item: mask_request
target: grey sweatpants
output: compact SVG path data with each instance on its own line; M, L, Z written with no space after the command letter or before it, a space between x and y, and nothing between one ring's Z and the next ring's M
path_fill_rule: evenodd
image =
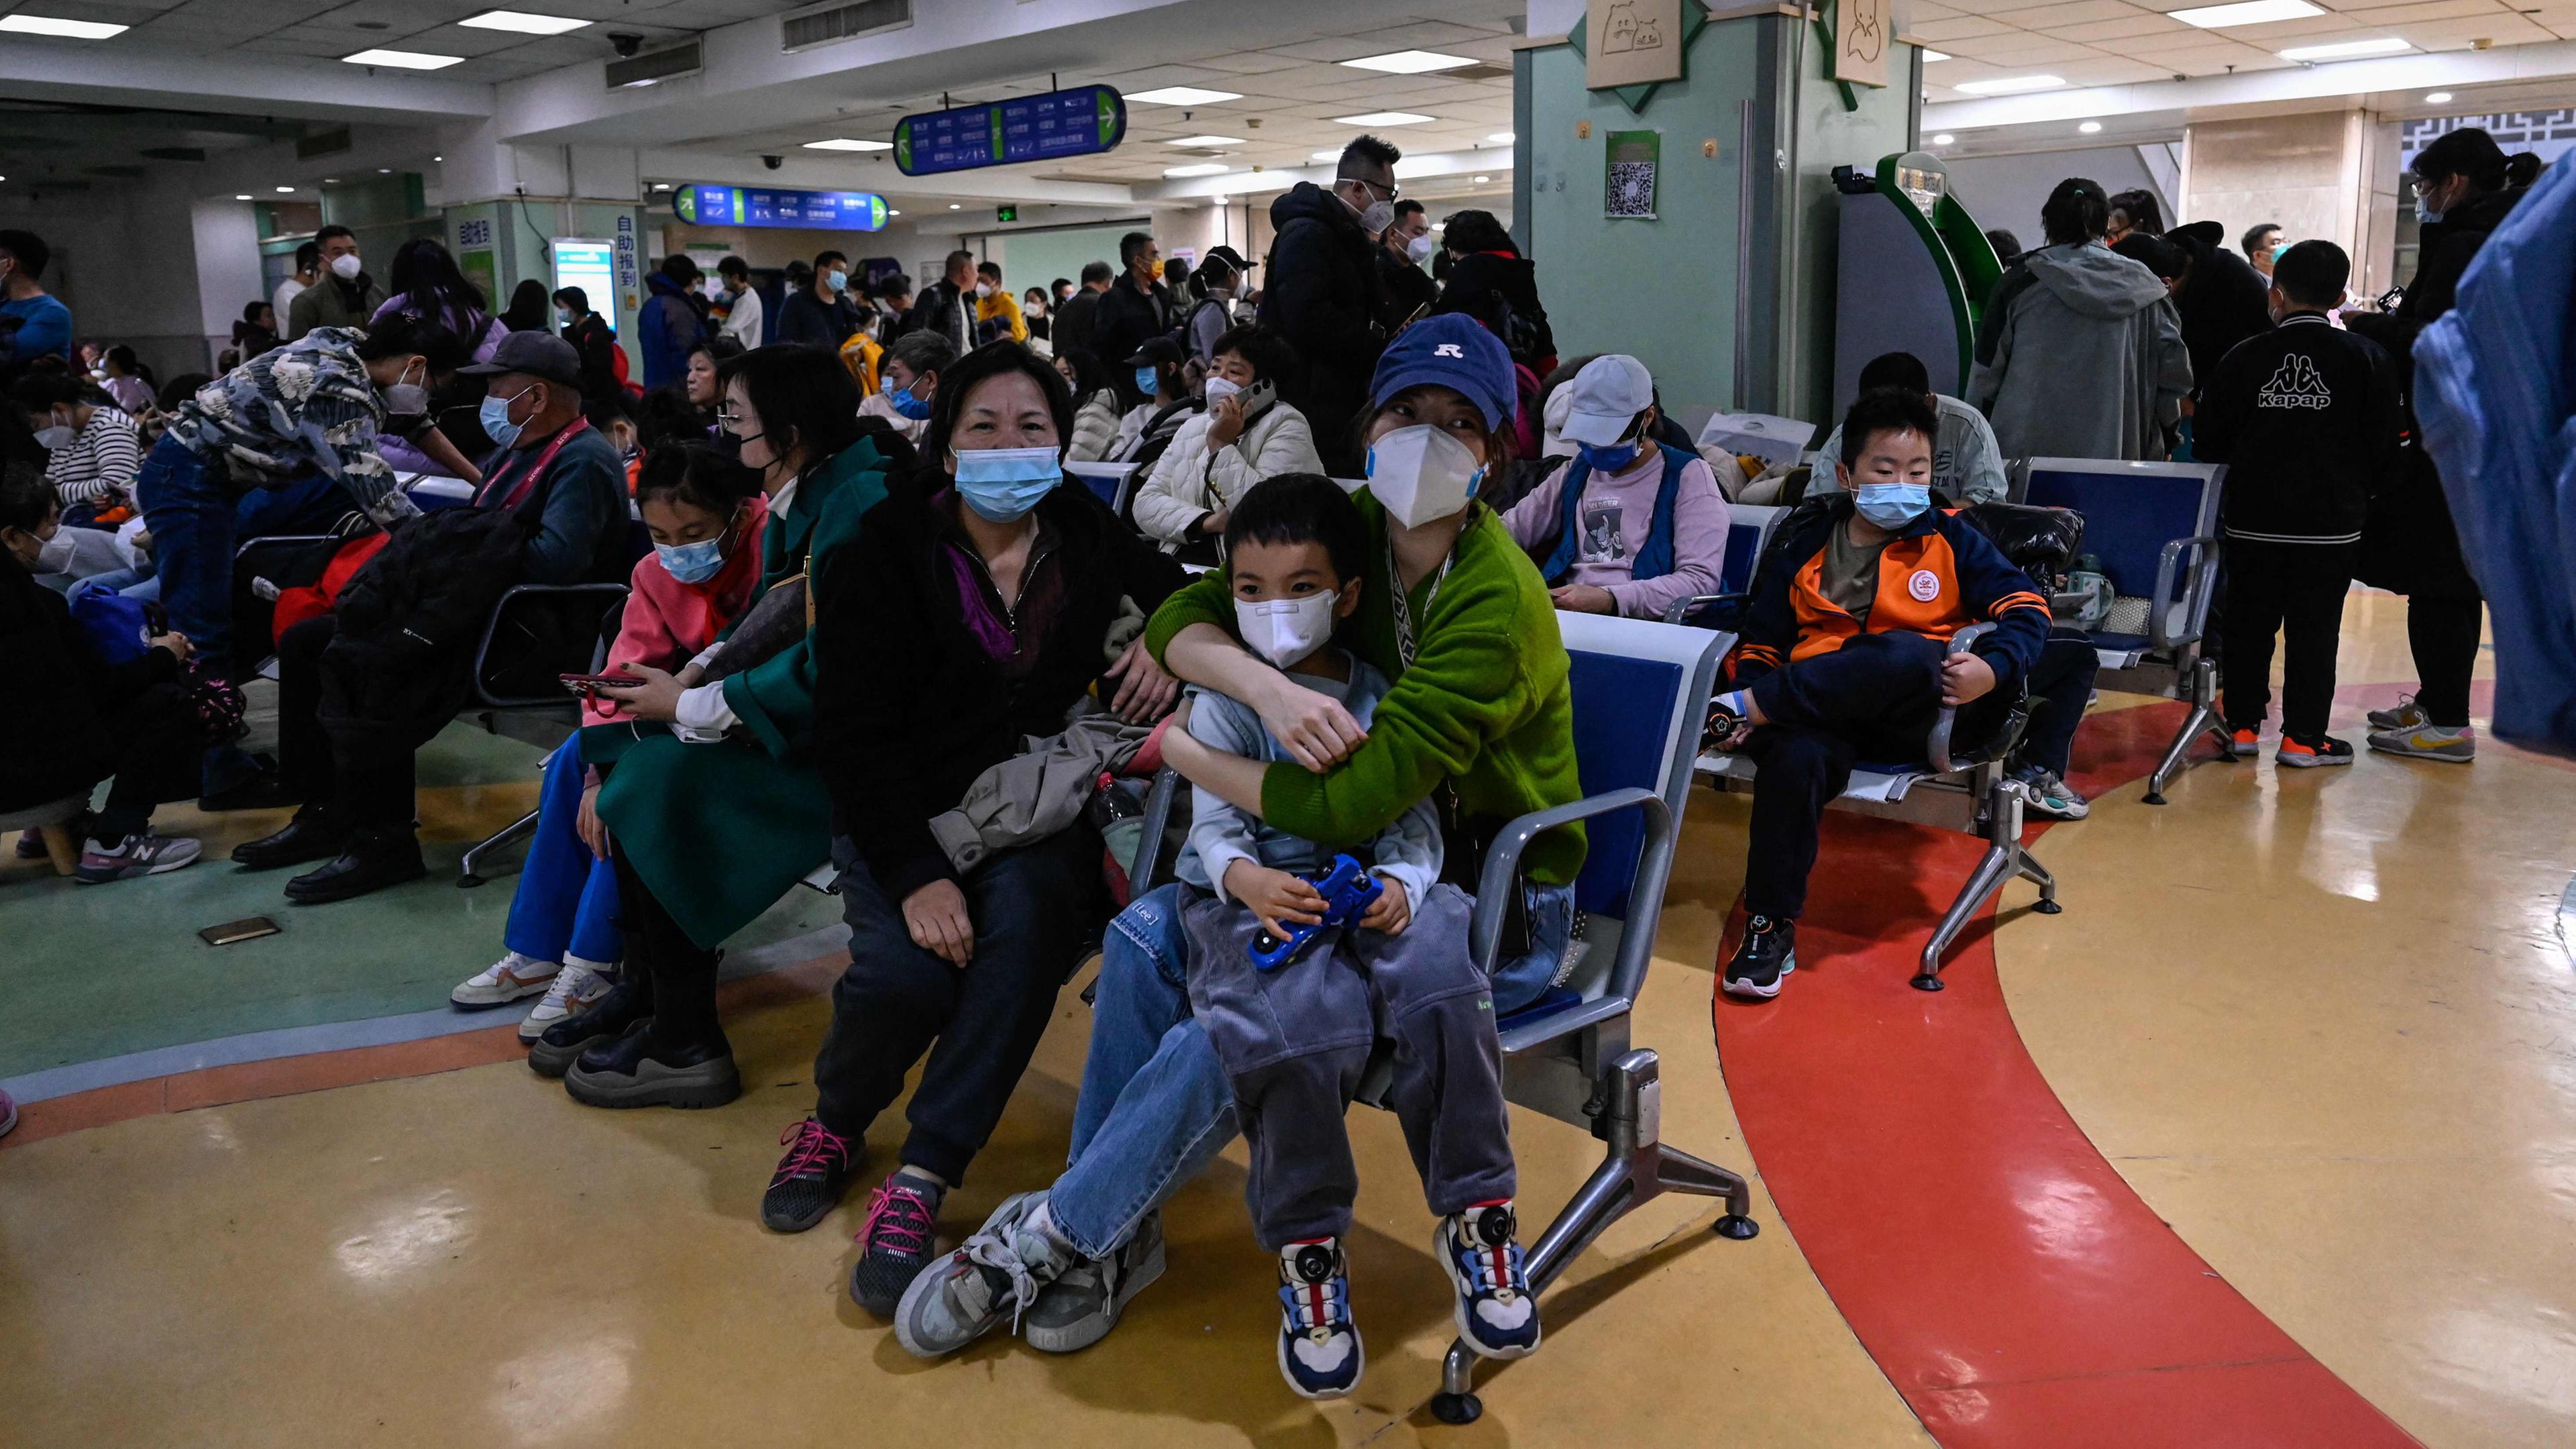
M1251 941L1261 927L1249 909L1194 891L1182 914L1190 955L1186 970L1191 1005L1228 1075L1252 1161L1246 1197L1263 1247L1276 1251L1290 1242L1346 1233L1358 1184L1344 1120L1379 1039L1389 1042L1393 1074L1385 1103L1397 1113L1432 1213L1445 1215L1516 1193L1491 988L1467 948L1471 900L1454 886L1441 884L1416 905L1404 932L1326 931L1289 965L1265 974L1250 962Z

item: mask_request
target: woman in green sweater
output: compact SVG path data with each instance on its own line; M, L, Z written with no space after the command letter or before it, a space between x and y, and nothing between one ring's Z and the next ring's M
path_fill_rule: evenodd
M910 450L861 428L858 387L833 353L787 344L754 350L720 366L721 420L746 465L761 472L772 512L762 540L762 580L750 604L719 643L675 674L630 664L641 684L602 690L642 724L618 723L583 730L583 759L604 772L593 811L613 843L630 946L624 980L588 1010L552 1025L531 1048L531 1065L545 1075L563 1075L573 1098L595 1106L718 1106L740 1090L715 1010L716 948L829 858L831 826L827 792L807 753L814 713L815 670L810 627L748 668L727 671L721 658L773 589L791 585L810 596L857 536L861 517L885 498L893 454Z
M1502 344L1464 316L1439 316L1411 326L1386 348L1371 387L1369 489L1359 497L1372 562L1359 608L1337 639L1394 680L1364 734L1339 704L1293 684L1234 639L1232 596L1222 573L1204 576L1159 607L1145 637L1171 673L1249 704L1299 763L1265 766L1166 731L1164 758L1189 779L1279 828L1329 846L1365 841L1415 803L1446 787L1447 875L1472 892L1486 843L1512 817L1579 799L1568 663L1545 582L1490 509L1472 497L1478 482L1507 465L1516 397L1514 369ZM1014 1317L1033 1347L1071 1353L1108 1334L1126 1303L1164 1268L1159 1203L1216 1157L1238 1129L1227 1075L1188 1006L1178 885L1146 894L1115 919L1106 940L1069 1167L1047 1192L1010 1198L972 1240L915 1278L897 1314L897 1340L925 1358L954 1351ZM1576 826L1534 840L1492 984L1498 1018L1530 1003L1553 982L1567 949L1585 840Z

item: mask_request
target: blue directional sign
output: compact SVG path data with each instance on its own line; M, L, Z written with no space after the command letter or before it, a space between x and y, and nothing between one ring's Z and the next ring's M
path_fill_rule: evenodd
M1108 152L1123 140L1126 124L1124 101L1112 87L1097 85L905 117L894 131L894 159L905 176L923 176L1019 162L1052 160Z
M861 192L821 192L699 184L682 187L674 192L673 209L680 219L695 224L875 231L884 228L889 209L883 196Z

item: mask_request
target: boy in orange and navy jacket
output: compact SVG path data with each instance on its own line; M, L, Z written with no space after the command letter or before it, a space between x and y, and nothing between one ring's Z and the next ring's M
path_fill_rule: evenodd
M1745 892L1751 924L1721 983L1728 994L1768 1000L1794 968L1794 923L1802 912L1823 808L1844 790L1856 760L1916 762L1942 706L1960 706L1954 735L1968 742L1988 735L2039 655L2051 624L2046 601L1985 535L1952 514L1933 507L1929 487L1938 420L1921 394L1893 388L1862 394L1844 420L1839 495L1792 518L1765 555L1729 666L1732 687L1712 704L1710 729L1720 749L1740 749L1758 761ZM1997 625L1967 653L1946 658L1947 643L1959 629L1982 620Z

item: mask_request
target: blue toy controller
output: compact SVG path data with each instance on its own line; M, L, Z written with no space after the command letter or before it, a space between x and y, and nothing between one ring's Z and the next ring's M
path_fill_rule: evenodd
M1266 927L1256 932L1250 957L1258 970L1272 972L1290 963L1316 934L1329 927L1354 927L1383 893L1381 882L1353 857L1339 854L1328 874L1309 878L1325 901L1320 923L1295 926L1286 941L1275 938Z

